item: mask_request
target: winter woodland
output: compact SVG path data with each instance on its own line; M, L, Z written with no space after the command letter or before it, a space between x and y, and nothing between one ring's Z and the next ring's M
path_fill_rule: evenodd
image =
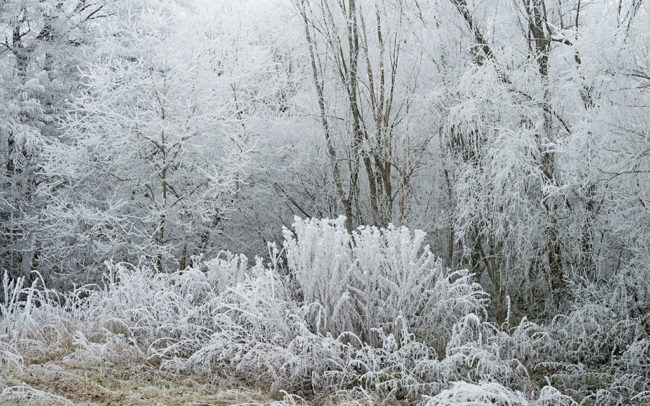
M650 405L650 5L637 0L0 0L0 404L104 404L30 381L35 364L62 374L69 370L88 371L123 371L138 366L179 380L188 378L258 391L266 397L245 404L302 405ZM110 404L141 404L126 396Z

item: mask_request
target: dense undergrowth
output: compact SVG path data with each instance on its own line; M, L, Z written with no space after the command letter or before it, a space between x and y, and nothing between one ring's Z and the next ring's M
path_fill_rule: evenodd
M196 260L193 267L173 273L156 273L152 268L110 263L102 285L81 287L66 293L48 289L38 280L26 287L23 279L11 280L4 274L0 307L0 362L4 368L22 369L32 360L59 358L80 368L109 364L152 365L170 373L231 380L255 386L275 396L280 404L298 404L311 399L327 399L338 404L494 405L640 405L650 403L650 342L648 314L630 308L647 309L650 289L648 278L631 281L623 272L605 284L573 283L574 307L542 324L525 319L496 326L488 317L489 297L467 271L447 271L423 243L425 234L402 228L361 228L350 235L341 220L296 220L293 231L286 230L283 247L269 246L269 259L249 264L246 257L225 253L211 260ZM14 386L0 391L0 400L14 399L29 388Z

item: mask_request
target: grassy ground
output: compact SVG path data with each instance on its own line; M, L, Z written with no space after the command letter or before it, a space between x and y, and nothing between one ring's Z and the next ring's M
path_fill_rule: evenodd
M85 405L229 405L238 404L272 404L273 399L258 392L242 388L235 389L189 377L165 375L151 366L78 368L64 362L51 361L40 364L30 364L20 368L5 365L0 373L0 393L4 390L6 396L0 397L0 405L19 405L36 404L51 405L62 404Z

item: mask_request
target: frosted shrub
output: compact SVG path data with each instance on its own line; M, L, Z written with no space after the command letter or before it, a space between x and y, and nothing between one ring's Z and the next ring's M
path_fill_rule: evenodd
M484 311L485 297L479 285L472 282L472 276L466 271L450 272L443 268L440 261L436 259L427 246L423 245L425 233L391 226L386 229L379 229L375 227L362 227L348 234L343 217L333 220L303 220L296 218L293 232L285 229L285 248L290 271L295 277L305 303L318 302L322 307L323 325L326 331L336 334L346 331L354 332L365 341L374 344L373 329L382 328L387 331L396 319L403 317L411 331L429 342L443 343L451 334L451 328L458 319L468 313Z
M650 382L650 339L646 338L635 342L629 346L620 358L620 365L628 372L644 372Z
M474 384L460 381L462 382L455 382L451 388L443 391L434 397L429 398L425 406L496 406L577 406L577 403L570 398L562 394L556 389L550 386L543 387L537 399L533 399L535 394L531 392L527 395L521 392L512 390L498 383L492 382L491 383L485 382Z
M487 383L475 384L464 382L455 382L451 388L443 391L434 397L430 398L425 406L480 406L484 405L511 406L529 405L528 401L522 393L511 390L497 383Z
M621 354L637 340L650 337L642 324L650 309L650 281L642 270L635 272L621 272L600 283L582 280L572 286L573 294L576 300L569 313L555 317L549 328L564 345L563 351L570 361L590 364L603 364Z
M547 328L548 332L558 344L556 351L547 353L544 357L552 371L551 378L560 389L587 404L642 404L649 399L650 381L649 352L650 329L644 324L650 307L650 281L641 269L636 271L622 271L598 283L584 279L578 280L571 285L575 301L568 314L556 316Z
M456 380L464 380L476 383L487 380L495 380L511 387L523 388L528 380L528 371L519 359L520 354L515 353L514 348L510 348L510 336L489 323L481 321L477 315L471 314L466 316L455 325L453 334L446 348L446 358L441 361L441 375L445 381Z
M93 308L95 315L94 319L103 321L106 327L115 333L132 336L141 346L155 348L170 342L183 342L186 334L195 335L200 333L200 329L190 328L203 324L202 318L209 317L198 310L203 307L211 295L203 292L212 288L206 283L206 275L196 270L189 270L185 275L156 273L152 268L131 269L123 264L110 266L109 280L106 292L97 295L96 301L101 305ZM182 352L182 345L169 350Z
M377 346L368 346L350 331L335 337L330 334L321 334L304 317L318 312L319 305L298 306L287 289L287 279L271 269L258 269L258 273L250 275L246 280L228 289L215 300L219 303L213 315L213 334L188 358L173 358L163 361L163 367L208 372L212 371L268 385L274 390L284 389L301 390L309 388L316 392L327 392L350 389L356 386L389 396L415 396L422 391L423 384L417 372L422 363L433 362L436 353L425 345L416 341L399 320L389 334L380 329L374 330Z
M221 252L217 257L201 262L199 260L199 267L206 275L209 282L217 291L222 292L231 287L244 280L249 273L249 267L248 258L244 255L234 255L228 252Z
M566 315L557 316L553 322L551 327L558 338L563 344L564 356L568 361L595 364L607 363L614 353L625 349L635 337L635 327L634 322L628 319L621 319L610 309L597 304L588 304Z
M426 345L416 340L415 336L409 332L402 319L397 319L391 333L384 333L382 329L375 331L378 346L360 345L347 361L346 370L354 372L352 382L358 382L362 388L370 389L386 397L413 400L423 393L431 393L431 383L426 379L430 366L437 363L435 351ZM350 384L349 378L340 380L345 386Z
M213 330L213 314L220 303L215 299L232 284L245 277L247 271L247 262L245 258L223 252L218 258L207 262L201 270L197 267L171 273L158 273L152 268L145 267L138 269L122 264L109 265L105 290L96 294L92 301L98 304L89 310L94 313L90 319L102 321L102 328L107 328L113 332L131 337L141 346L149 352L149 356L156 359L180 357L188 357L203 346Z
M23 364L23 358L20 354L18 350L10 343L7 335L3 333L0 337L0 367L7 367L9 366L14 367L21 368Z
M322 324L326 330L335 333L354 330L361 322L348 288L353 284L354 275L352 271L353 261L351 254L351 237L344 227L344 217L331 221L326 219L322 220L301 220L297 218L293 225L295 234L285 228L283 232L285 240L284 245L289 266L299 285L304 303L319 303L322 311L319 315L324 318L318 324Z
M21 277L12 282L5 271L2 284L2 297L0 301L0 334L3 334L8 342L12 343L12 348L19 350L23 356L35 359L49 358L70 347L70 339L82 317L78 307L81 301L80 297L88 293L88 289L84 287L79 288L67 294L61 294L55 290L46 288L43 280L39 278L33 281L29 287L24 286L25 278Z
M74 334L72 345L74 351L62 358L63 364L79 368L84 368L103 367L107 365L125 364L130 365L143 362L147 359L133 339L120 334L118 335L105 332L104 337L100 339L98 335L95 335L95 342L89 341L82 332L78 331Z
M299 319L297 326L293 322L291 303L287 299L287 294L284 282L273 270L257 269L258 273L250 276L240 283L227 289L220 295L212 298L214 306L211 310L211 319L208 325L211 331L209 335L197 343L201 346L187 359L176 361L189 366L197 366L209 371L224 368L247 378L257 375L261 381L271 381L277 377L286 359L286 348L292 338L296 336L295 328L301 329ZM173 365L167 361L166 365Z
M9 280L8 272L4 272L2 283L3 300L0 304L0 316L2 316L3 325L5 333L9 334L10 338L20 338L33 337L40 333L41 327L39 320L39 307L49 304L56 299L56 292L37 288L39 280L35 280L30 287L24 287L25 277L20 277L13 281Z
M33 405L44 406L71 406L75 404L72 401L57 395L39 390L26 385L20 385L3 388L0 394L0 403L7 404Z

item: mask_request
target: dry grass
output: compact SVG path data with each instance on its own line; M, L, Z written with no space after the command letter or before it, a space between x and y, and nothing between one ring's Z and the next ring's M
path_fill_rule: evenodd
M28 364L22 368L8 367L0 375L0 387L7 393L13 392L13 396L4 396L1 403L10 405L37 404L48 405L52 404L136 406L157 405L224 405L247 404L270 404L277 400L252 389L228 387L222 383L216 384L197 377L183 376L166 374L150 366L144 365L126 367L122 366L108 366L82 369L62 361L51 361L43 364Z

